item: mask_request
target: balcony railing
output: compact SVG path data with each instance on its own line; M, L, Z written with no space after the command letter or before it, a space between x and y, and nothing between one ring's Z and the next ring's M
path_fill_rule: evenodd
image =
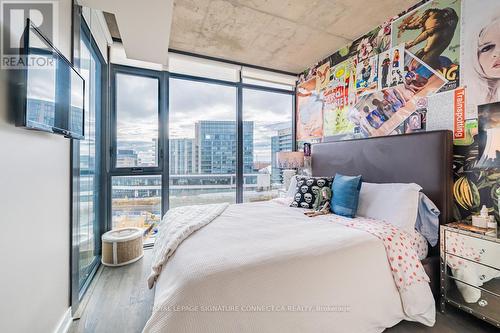
M128 226L142 227L154 236L157 224L161 218L161 177L157 176L144 176L124 177L113 181L112 194L112 212L113 228L130 227ZM218 203L224 202L235 203L236 178L235 174L193 174L191 175L171 175L169 189L169 204L170 208L187 205ZM279 192L284 186L280 183L271 184L271 174L244 174L244 202L265 201L278 197Z

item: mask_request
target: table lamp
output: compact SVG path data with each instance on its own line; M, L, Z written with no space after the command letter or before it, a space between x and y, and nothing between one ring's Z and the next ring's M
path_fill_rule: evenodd
M283 177L285 189L286 191L289 188L291 179L297 173L297 169L304 167L304 152L281 151L276 154L278 168L283 169Z

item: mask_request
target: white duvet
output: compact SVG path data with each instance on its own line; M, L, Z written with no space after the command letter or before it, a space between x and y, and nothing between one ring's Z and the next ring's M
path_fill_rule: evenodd
M420 284L422 290L412 293L410 302L405 302L405 310L393 278L383 243L371 234L329 221L327 216L309 218L303 215L303 210L285 207L274 202L229 205L222 214L184 240L173 253L157 278L153 314L144 328L145 332L346 332L380 332L404 319L418 321L431 326L435 319L435 306L428 285Z

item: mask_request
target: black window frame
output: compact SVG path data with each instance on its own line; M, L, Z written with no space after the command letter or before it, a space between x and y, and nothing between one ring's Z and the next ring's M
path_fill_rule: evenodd
M266 92L281 94L286 95L290 95L292 99L291 125L292 151L296 151L297 147L296 132L296 89L290 90L283 89L250 84L240 83L241 97L241 127L244 120L244 115L243 90L250 90ZM236 203L244 203L243 172L241 181L242 182L241 197L241 201ZM243 158L243 145L240 150L242 154L241 158ZM243 137L243 128L240 136ZM243 171L243 162L241 167ZM240 82L242 81L240 78Z
M162 178L161 217L169 210L169 178L170 174L169 161L169 111L170 107L169 98L169 92L170 78L232 87L236 88L236 109L235 119L237 126L236 136L237 140L236 196L235 203L243 203L244 188L243 163L243 89L262 91L289 95L292 99L292 149L296 150L296 126L295 122L296 114L296 88L290 90L244 83L241 77L235 82L177 73L134 67L126 65L110 63L110 109L108 121L108 144L107 155L108 163L107 182L108 186L107 191L108 195L106 202L108 219L107 224L107 230L112 230L112 177L119 176L160 175ZM159 107L158 126L158 167L140 167L136 168L128 167L116 167L117 140L116 75L120 73L155 78L159 79L159 88L158 103Z
M110 80L111 90L111 107L110 118L111 124L110 131L111 136L110 159L110 172L116 175L129 175L146 174L161 173L163 169L164 150L162 137L164 137L163 130L161 125L163 114L166 113L163 107L166 98L164 86L165 76L162 72L151 70L121 65L111 64L110 68L111 74ZM158 80L158 132L157 141L158 139L157 163L157 167L117 167L117 160L117 99L116 78L118 74L122 74L132 76L143 77Z
M107 174L105 169L106 161L104 151L106 147L107 125L106 115L108 107L108 76L109 65L101 54L97 43L82 15L82 7L72 4L72 64L80 71L81 47L82 38L86 38L98 58L101 72L101 106L99 121L99 125L97 125L98 139L96 139L96 153L99 163L97 178L99 182L98 205L96 209L99 230L95 232L97 253L89 273L84 283L80 285L79 257L80 253L79 245L80 211L80 140L71 139L70 146L70 194L71 198L70 213L71 224L69 237L71 250L70 257L70 279L69 300L73 315L78 309L80 302L99 268L102 248L100 242L101 235L108 230L106 215L106 178Z
M243 193L243 155L242 151L243 143L243 129L241 119L241 107L240 105L242 101L241 94L241 83L201 77L183 74L166 72L168 77L168 81L170 85L170 79L175 79L210 84L212 84L235 88L235 99L236 113L234 118L237 124L236 129L237 150L236 155L236 164L237 164L235 173L236 179L236 186L235 203L242 203ZM169 183L167 183L166 191L168 195L167 199L169 204ZM168 164L165 170L170 176L170 169ZM167 138L166 146L169 146L169 138ZM166 118L169 119L169 112L167 112ZM166 126L169 127L170 123L166 123ZM168 209L161 213L165 214ZM168 163L168 156L167 158L167 165ZM170 105L168 105L169 109Z

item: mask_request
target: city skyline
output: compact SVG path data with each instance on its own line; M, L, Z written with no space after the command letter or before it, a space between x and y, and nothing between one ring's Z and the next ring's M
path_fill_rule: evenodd
M280 138L279 150L291 150L291 128L290 124L284 123L279 123L268 127L273 129L274 131L267 141L261 144L259 152L255 140L255 126L251 126L253 132L252 137L253 141L244 140L244 148L252 145L252 164L263 164L274 165L275 155L276 150L273 141L276 138L285 136L286 139ZM134 151L136 161L143 166L151 166L156 165L156 150L157 144L155 138L149 142L141 141L131 141L123 142L118 148L118 154L117 159L120 161L127 160L128 151ZM170 154L180 147L173 147L174 143L178 144L182 142L185 144L191 141L195 144L196 138L196 132L194 137L169 138L170 150ZM217 121L202 120L195 123L194 125L205 122L219 122ZM138 164L129 165L119 162L118 166L137 166ZM152 163L144 163L144 161L152 161ZM261 151L267 151L262 155ZM170 164L172 158L170 155ZM246 123L254 123L252 122L243 122ZM281 142L285 139L285 143ZM244 135L246 134L244 128ZM264 154L266 157L262 158ZM260 152L260 158L258 157ZM119 155L124 155L123 157Z
M253 157L254 162L267 163L272 164L274 160L272 153L271 144L272 138L278 134L281 130L286 129L291 130L290 124L279 123L273 128L276 128L272 136L271 134L265 142L256 142L255 137L255 129L254 127ZM128 150L132 149L136 151L138 155L144 156L148 155L155 156L157 152L152 148L156 146L153 140L151 141L127 141L123 142L119 145L118 150ZM195 137L182 137L178 138L170 138L169 141L191 140L195 140ZM285 127L286 124L289 127Z
M236 121L237 89L233 87L180 79L170 79L169 90L169 139L187 139L195 137L195 122L206 120ZM120 78L117 118L117 140L119 149L129 149L136 144L138 150L143 151L151 145L151 140L158 137L158 97L150 91L157 91L157 82L153 79L124 76ZM265 92L243 88L243 113L244 121L254 121L254 160L261 162L272 162L270 146L271 137L284 125L290 126L292 117L293 96L284 94ZM139 102L136 96L145 96Z

